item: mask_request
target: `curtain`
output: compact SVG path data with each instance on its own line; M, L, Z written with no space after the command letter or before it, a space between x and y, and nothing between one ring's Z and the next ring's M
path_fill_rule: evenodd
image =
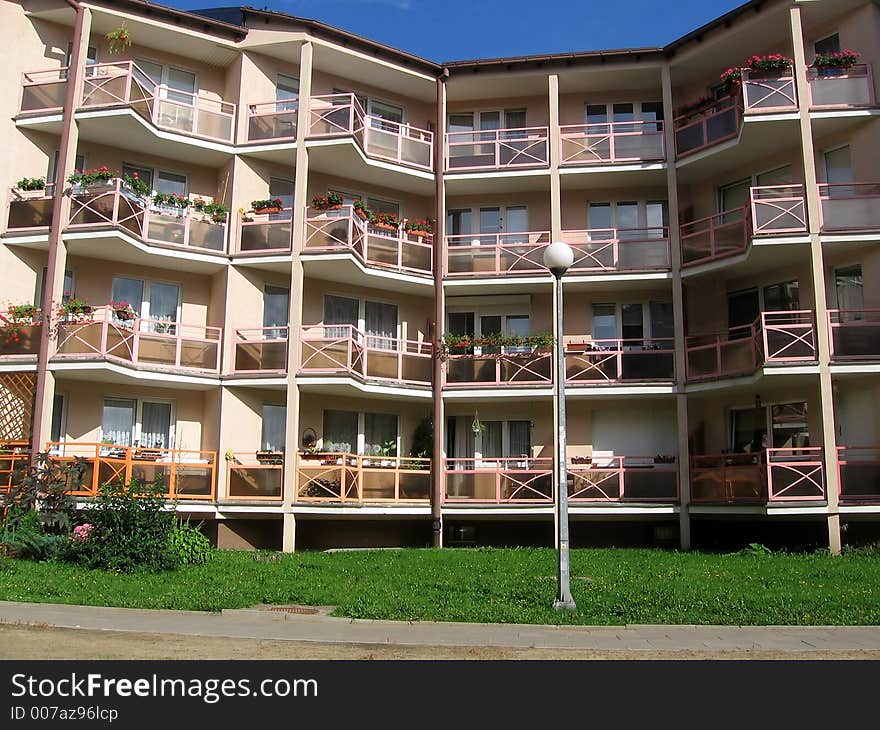
M365 413L365 439L364 454L369 455L383 455L388 456L397 454L398 418L395 414Z
M136 401L132 400L108 398L104 400L102 423L102 441L122 446L132 446L132 437L134 425Z
M115 302L127 302L136 312L140 313L142 308L144 289L144 281L125 277L114 277L112 283L112 288L111 299Z
M481 452L483 459L503 457L503 423L499 421L482 422L485 429L482 434L481 445Z
M509 435L509 455L513 457L523 456L528 458L531 453L531 445L530 438L531 430L529 421L511 421L508 423Z
M397 350L396 338L397 334L398 310L396 305L376 302L368 301L365 304L365 326L368 337L367 346L371 348L390 350Z
M324 321L325 327L324 338L346 338L350 336L350 331L348 327L334 327L325 325L350 325L357 329L359 315L359 300L330 295L324 295Z
M457 416L454 420L453 428L454 436L454 454L456 459L473 459L475 451L475 438L472 428L473 417L465 416ZM470 468L470 462L457 462L454 463L458 469L466 469Z
M264 450L280 452L285 451L286 435L286 407L282 405L263 404L263 412L261 442L261 448Z
M176 330L177 311L180 297L180 289L178 285L159 283L152 283L150 287L150 304L149 319L154 321L149 322L149 331L158 333L175 334Z
M263 312L263 327L279 327L275 329L265 329L263 335L264 339L279 339L284 337L284 327L288 325L289 313L289 289L268 285L264 288Z
M354 412L331 410L325 410L323 420L324 425L323 444L324 451L329 451L349 453L357 453L358 421L358 413Z
M171 403L156 403L144 402L142 408L142 417L141 434L139 446L149 448L171 448Z

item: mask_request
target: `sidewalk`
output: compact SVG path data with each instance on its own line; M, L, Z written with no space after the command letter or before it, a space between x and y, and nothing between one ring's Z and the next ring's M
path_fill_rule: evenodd
M514 624L479 624L353 620L317 615L288 614L254 609L226 610L219 614L186 611L150 610L9 602L0 602L0 623L143 633L309 642L422 646L536 648L634 652L711 652L857 652L880 651L880 627L710 626L632 626L564 627Z

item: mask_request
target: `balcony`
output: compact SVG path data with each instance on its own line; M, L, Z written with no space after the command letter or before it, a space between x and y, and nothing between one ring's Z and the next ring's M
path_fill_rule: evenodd
M510 170L545 167L549 165L548 151L549 131L547 127L520 128L479 131L451 132L446 134L445 157L445 171L450 172L469 172Z
M668 227L646 227L633 229L612 228L608 229L570 230L562 231L562 239L574 249L574 263L569 270L570 274L628 273L669 271L671 267Z
M429 171L433 170L433 132L366 114L355 94L333 94L312 97L309 106L309 127L308 134L310 138L352 137L368 157Z
M289 254L291 250L292 208L283 208L280 213L272 214L263 214L251 212L239 214L239 229L235 254L243 256L273 256Z
M674 352L674 339L633 340L617 340L578 338L566 338L565 353L566 385L612 385L630 383L672 383L675 379Z
M70 188L71 206L68 231L110 228L128 233L148 244L157 246L211 254L225 254L228 213L219 222L190 208L185 209L156 206L135 194L125 186L122 180L117 178L108 182Z
M57 323L57 349L52 362L93 360L104 361L136 368L170 370L189 374L218 375L220 364L221 328L160 320L136 318L128 320L119 320L113 309L103 306L81 314L71 315Z
M656 502L663 503L676 503L678 499L678 470L674 460L645 457L606 455L595 452L592 457L572 459L568 466L569 483L568 488L569 500L571 504L588 503Z
M797 111L798 105L795 75L790 69L787 73L781 73L777 70L771 71L762 71L745 68L742 71L742 89L745 114L790 112Z
M297 488L295 501L300 504L350 504L361 505L369 503L403 505L409 504L426 505L430 499L431 477L431 460L426 459L392 456L365 456L339 452L300 453L297 457Z
M775 185L750 188L751 208L751 217L753 225L753 235L758 236L785 234L804 234L808 231L804 185Z
M537 231L533 232L457 235L446 236L446 277L497 277L527 275L544 275L549 273L543 263L543 253L550 240L550 231Z
M880 447L852 447L840 446L838 449L839 478L840 482L840 502L852 504L880 502Z
M157 478L164 487L163 494L167 500L215 501L216 488L216 470L217 454L213 451L185 450L132 446L108 443L50 442L46 448L57 462L72 462L77 458L85 459L86 467L79 487L70 492L76 496L93 497L97 495L101 485L122 480L126 484L135 479L151 485Z
M735 138L739 132L742 116L742 100L738 95L710 101L675 118L674 125L677 157L681 158Z
M824 108L839 109L868 107L875 105L874 85L871 66L867 64L856 64L849 69L808 67L807 72L810 94L810 107L815 108Z
M19 114L26 115L36 113L43 113L60 112L63 107L67 91L68 75L69 70L66 66L62 68L22 73L22 88Z
M831 359L838 362L876 360L880 358L880 310L866 309L856 310L829 310L829 316Z
M749 212L746 206L710 216L680 225L680 239L682 251L682 266L690 266L706 263L745 253L749 245Z
M477 386L546 386L552 384L552 353L550 348L536 348L526 345L507 347L478 347L474 348L452 347L445 363L445 383L446 387Z
M560 130L561 152L561 166L571 166L638 164L652 162L660 162L665 160L665 145L662 121L632 121L628 122L598 123L561 126Z
M768 448L759 452L693 456L691 466L691 501L695 503L724 504L767 504L825 500L824 459L821 447Z
M18 484L20 478L28 469L31 457L29 444L25 442L5 442L0 445L0 495Z
M273 326L260 328L236 329L234 333L234 352L233 375L284 375L287 371L288 343L288 326Z
M733 327L723 333L693 336L686 338L687 379L691 382L754 374L761 366L806 364L816 362L817 356L814 316L812 311L786 311L782 312L765 312L751 325Z
M321 212L313 210L307 211L304 255L350 253L365 266L410 274L429 276L433 270L433 239L432 235L418 236L401 228L394 231L385 231L374 227L357 216L352 206L343 206L336 210Z
M880 228L880 183L852 183L832 184L824 183L819 185L820 209L820 231L832 233L844 233L876 231Z
M281 142L296 142L296 135L298 108L298 102L291 100L271 101L248 105L247 116L246 142L250 143Z
M53 216L54 194L54 185L49 184L43 191L19 191L15 189L10 190L9 209L6 229L6 233L26 234L44 232L51 226Z
M6 311L0 312L0 361L6 362L20 360L30 361L36 359L39 354L42 329L42 317L39 310L35 310L32 316L24 316Z
M250 452L233 452L226 455L227 473L227 500L232 501L280 501L283 496L284 453Z
M201 92L193 93L170 88L163 84L156 85L151 78L132 61L90 65L83 81L83 89L80 110L114 107L127 107L157 128L211 141L231 143L233 138L236 104L203 96Z
M353 377L361 381L369 381L396 386L411 386L430 387L433 373L433 348L430 342L396 339L362 332L352 325L334 325L305 326L301 332L301 360L299 370L299 375Z
M521 456L500 458L448 458L444 460L444 480L445 486L444 503L499 505L514 504L553 505L553 461L549 458L530 458Z

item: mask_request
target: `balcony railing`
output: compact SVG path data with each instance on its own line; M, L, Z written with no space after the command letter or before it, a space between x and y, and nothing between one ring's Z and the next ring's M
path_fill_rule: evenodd
M689 381L695 381L751 374L764 365L780 365L815 362L817 355L814 316L812 311L784 311L780 312L765 312L752 324L731 328L723 333L689 336L686 341L687 376Z
M283 100L266 102L248 105L246 142L286 141L295 141L298 110L298 102L293 100Z
M21 114L55 112L60 111L63 107L67 91L68 75L68 67L63 67L56 69L22 73L22 87L19 108Z
M297 458L297 488L295 501L299 503L335 503L340 504L361 503L424 504L430 500L431 470L431 459L378 455L366 456L340 452L309 453L300 453Z
M859 183L819 184L820 210L820 229L826 232L875 231L880 228L880 183Z
M740 95L706 103L704 106L675 118L674 123L677 156L680 158L734 138L739 134L742 118L742 101Z
M305 375L331 375L353 376L361 380L385 382L395 385L431 386L433 367L433 348L430 342L398 339L365 333L350 325L313 325L303 327L301 333L301 359L299 373Z
M829 310L830 343L832 360L841 361L876 360L880 358L880 310L872 309L851 309L849 310Z
M430 171L433 170L433 132L367 114L355 95L344 93L311 97L309 108L309 137L353 136L368 156Z
M231 501L281 501L283 494L284 455L280 453L276 454L268 454L264 452L234 452L226 456L227 472L227 499Z
M136 195L124 185L120 178L104 183L98 183L85 186L70 187L71 205L69 229L87 229L107 227L123 230L152 245L217 254L225 253L228 213L218 222L190 208L182 209L156 206Z
M761 71L744 68L742 72L742 88L744 100L745 114L791 111L796 111L798 107L795 76L792 70L782 73L778 71Z
M53 360L105 360L131 366L186 371L202 374L215 374L219 372L220 358L221 328L152 319L135 318L125 321L118 319L113 309L106 307L96 307L89 313L73 315L57 323L57 350Z
M134 478L149 485L158 479L164 487L163 494L167 499L210 501L215 501L217 452L213 451L184 450L123 445L108 443L50 442L46 448L55 461L72 463L77 457L84 458L86 467L79 486L71 490L72 495L94 497L102 485L122 480L127 484Z
M306 213L306 238L303 254L310 254L350 252L366 266L394 270L402 273L428 275L433 272L433 236L417 236L401 228L395 231L385 231L374 227L357 216L352 206L343 206L337 210L321 212L312 210Z
M680 236L682 251L682 264L686 266L709 262L743 253L749 248L749 214L745 206L680 225Z
M42 319L41 314L38 309L32 318L24 320L20 317L12 316L7 311L0 311L0 359L7 360L26 359L34 359L39 353L42 329Z
M552 458L515 457L449 458L444 460L445 487L444 502L448 504L460 503L507 504L553 504L553 475Z
M675 463L659 462L653 457L618 456L612 455L604 456L594 453L593 457L570 461L568 468L569 482L568 486L569 500L574 503L583 502L624 502L628 501L673 503L678 501L678 469Z
M283 208L280 213L270 214L264 214L252 212L239 215L239 229L235 254L244 255L280 255L289 254L291 250L292 208Z
M84 109L120 106L128 107L158 128L215 141L232 142L236 105L222 100L208 98L197 93L178 90L163 84L157 84L132 61L119 62L97 64L89 66L83 82L83 89L80 107Z
M40 232L47 230L51 225L53 216L54 194L54 185L50 184L42 191L26 191L22 192L12 189L9 198L9 212L7 222L7 231L19 233Z
M856 64L849 69L808 67L807 71L810 93L810 106L816 108L844 108L873 106L875 102L874 84L871 65L866 64Z
M665 159L665 147L662 121L629 121L621 122L568 125L560 127L561 149L561 165L590 165L623 164L661 161Z
M615 384L629 382L671 382L675 379L674 356L674 339L639 340L566 338L565 353L566 383L572 385Z
M549 129L545 127L520 128L476 131L451 132L446 134L445 159L446 171L453 172L492 170L501 170L548 166L548 151Z
M263 328L236 329L234 333L234 351L233 374L284 374L287 370L288 344L288 326L272 326Z
M870 502L880 502L880 447L850 447L842 446L837 449L838 455L840 490L840 500L847 503Z
M0 446L0 494L19 484L21 478L28 469L31 455L29 444L25 442L2 442Z
M804 186L799 185L779 185L754 187L750 188L751 214L754 235L759 236L778 234L807 233L807 219Z
M755 504L809 501L823 501L825 497L824 461L821 447L803 447L799 448L769 448L756 452L693 456L691 467L691 501L698 503Z
M533 348L529 346L497 347L487 347L468 348L471 352L458 352L466 348L453 348L445 363L445 384L450 387L469 386L524 386L547 385L552 384L552 352L546 348Z
M569 230L562 232L562 239L574 249L574 263L569 270L572 274L583 273L635 272L664 271L669 270L671 265L668 227L647 227L632 229L613 228L609 229Z
M453 277L511 276L548 273L543 263L543 253L550 240L550 231L534 231L532 232L518 232L446 236L446 276Z

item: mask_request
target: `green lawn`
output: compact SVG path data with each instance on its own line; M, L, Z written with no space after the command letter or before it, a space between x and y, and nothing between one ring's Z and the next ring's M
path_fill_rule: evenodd
M256 561L250 552L217 551L207 565L161 574L121 575L81 569L63 564L0 560L0 600L213 611L259 604L293 603L337 606L336 615L356 618L489 622L608 624L645 623L690 624L880 624L880 554L854 552L835 559L825 555L781 555L676 553L651 550L603 549L572 551L573 594L578 605L578 612L557 614L550 607L555 594L555 551L544 549L412 550L333 553L298 553L270 562Z

